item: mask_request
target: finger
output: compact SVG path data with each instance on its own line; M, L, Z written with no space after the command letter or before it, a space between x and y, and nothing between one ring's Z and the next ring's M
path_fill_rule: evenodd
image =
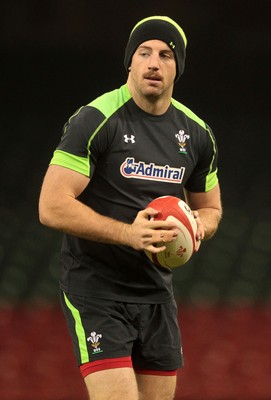
M202 240L204 239L206 230L204 226L201 221L198 224L198 228L196 234L196 239L198 240Z
M163 243L165 239L164 240L165 233L162 229L160 233L160 238L162 241Z
M144 247L147 248L147 246L152 245L160 246L164 243L171 242L175 241L178 235L178 231L158 230L153 230L148 233L145 233L143 237Z
M155 230L155 234L153 237L154 240L158 243L165 243L175 241L178 235L178 231L176 230L157 230L156 232Z
M204 238L204 231L202 229L198 229L197 233L196 234L196 240L198 241L202 241Z
M165 245L153 246L155 245L150 245L146 247L146 250L150 251L152 253L157 254L165 250L166 248L166 246Z
M197 240L199 241L196 241L195 248L195 252L198 252L201 245L201 240Z
M140 211L139 213L145 218L149 218L153 217L159 213L160 212L150 207L149 207L145 209Z
M166 243L166 240L167 242L165 235L166 237L166 234L164 230L161 230L160 233L160 241L164 243Z
M157 229L170 230L177 228L177 224L173 221L167 221L157 220L153 220L152 222L151 220L151 225L150 225L153 229Z

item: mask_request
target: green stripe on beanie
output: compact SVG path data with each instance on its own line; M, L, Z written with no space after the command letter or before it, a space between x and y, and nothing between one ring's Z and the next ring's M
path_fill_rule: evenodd
M131 63L132 56L140 44L146 41L156 39L165 42L174 52L176 63L176 74L175 81L177 81L184 70L187 41L185 34L181 27L172 19L166 16L153 16L151 17L145 18L137 23L132 30L126 47L124 61L124 65L127 71Z

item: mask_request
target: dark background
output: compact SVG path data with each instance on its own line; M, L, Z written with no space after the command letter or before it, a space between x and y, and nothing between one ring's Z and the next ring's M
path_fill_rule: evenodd
M64 400L85 399L85 393L75 365L62 314L58 306L59 249L62 235L40 225L38 219L38 199L42 180L53 152L60 138L63 125L75 110L104 92L122 85L127 79L123 64L124 50L132 27L142 18L152 15L169 15L181 25L188 38L186 70L175 86L174 97L190 108L211 126L216 136L219 148L219 175L222 192L224 216L218 232L212 240L203 244L200 251L184 266L174 272L175 293L180 306L180 316L185 347L186 366L180 388L181 398L189 400L253 400L271 399L271 358L270 349L271 321L270 305L271 253L270 120L270 87L271 53L270 1L217 0L139 1L71 0L27 1L2 2L0 16L1 80L0 211L0 358L5 367L0 370L0 395L2 400Z
M175 273L176 294L182 300L207 298L212 301L227 300L257 301L270 299L268 279L270 272L270 141L270 50L271 46L269 0L248 2L240 0L223 2L208 0L168 2L156 1L143 2L71 1L54 0L45 2L16 0L11 3L3 3L1 13L1 97L2 101L1 132L1 188L0 211L1 230L0 255L0 297L11 301L42 298L56 299L57 291L59 234L39 225L37 211L38 197L42 180L53 151L60 138L63 124L78 107L89 102L97 96L123 84L127 77L123 65L123 55L130 30L138 20L150 15L168 15L180 23L188 38L187 58L185 72L176 85L173 96L189 107L212 127L219 145L219 172L224 210L224 218L216 238L202 246L201 254L195 256L190 264Z
M63 124L78 107L89 102L97 96L123 84L127 77L123 65L123 55L130 30L138 20L150 15L168 15L180 23L188 38L187 58L185 73L176 84L174 97L189 107L212 127L219 145L219 170L224 210L224 218L216 238L202 247L201 256L196 255L189 266L176 273L177 296L189 300L196 280L203 284L202 291L195 289L196 296L227 300L237 296L246 299L269 299L270 291L266 279L270 271L270 134L270 50L271 46L269 0L248 2L242 0L219 2L214 0L169 2L155 1L146 2L53 0L44 2L15 0L11 4L4 2L1 12L1 97L2 101L1 132L1 188L0 211L1 230L0 259L0 297L6 299L34 299L38 297L55 298L57 290L59 234L48 230L38 224L37 205L41 182L54 149L60 138Z

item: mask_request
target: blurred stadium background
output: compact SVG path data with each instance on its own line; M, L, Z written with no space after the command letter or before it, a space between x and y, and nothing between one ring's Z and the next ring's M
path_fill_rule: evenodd
M188 53L185 73L175 88L175 96L210 124L216 135L220 152L220 176L224 207L224 217L218 233L212 241L203 244L201 251L184 267L174 272L175 293L178 301L185 353L185 367L180 373L177 400L271 400L271 352L270 348L271 326L271 255L270 118L267 106L270 102L271 33L268 0L246 1L184 0L165 5L162 1L137 2L76 0L36 2L14 0L1 6L1 19L2 77L1 81L2 113L1 120L0 279L0 400L87 400L84 386L76 366L63 317L58 304L59 251L61 235L41 226L38 221L37 204L42 179L55 146L58 142L64 122L79 107L104 92L121 85L126 78L123 63L124 50L130 29L139 19L152 14L168 15L179 21L188 36Z

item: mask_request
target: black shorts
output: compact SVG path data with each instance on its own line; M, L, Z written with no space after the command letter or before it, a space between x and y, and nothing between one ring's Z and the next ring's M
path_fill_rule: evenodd
M162 375L175 375L177 368L183 367L183 360L180 333L177 318L177 306L175 300L160 304L143 304L118 302L111 300L98 299L65 294L61 292L61 302L65 314L77 361L83 376L99 370L123 367L132 367L138 373Z

